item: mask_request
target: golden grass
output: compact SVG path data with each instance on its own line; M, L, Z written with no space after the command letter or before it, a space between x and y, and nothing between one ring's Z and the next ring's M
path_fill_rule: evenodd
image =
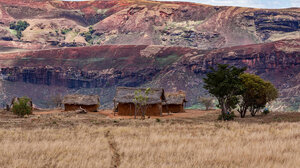
M120 167L125 168L181 168L210 167L284 167L295 168L300 165L300 123L245 124L234 122L208 122L200 124L181 124L155 123L155 120L146 121L147 125L138 125L133 121L129 126L109 127L80 125L73 128L18 129L20 128L8 129L0 129L0 163L1 167L104 167L110 167L111 159L115 159L112 155L116 152L120 155ZM116 151L111 151L111 145L115 145ZM105 136L109 129L111 137ZM113 137L114 142L109 144Z

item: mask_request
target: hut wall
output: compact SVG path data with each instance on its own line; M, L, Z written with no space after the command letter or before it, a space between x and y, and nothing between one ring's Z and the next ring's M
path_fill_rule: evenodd
M90 112L96 112L98 111L98 107L100 106L96 105L74 105L66 104L64 105L65 107L65 111L74 111L80 109L80 107Z
M170 105L163 105L163 113L169 113L167 112L176 113L184 112L184 109L183 104L177 104L179 105L172 104L168 104Z
M119 103L118 106L118 115L123 116L134 116L135 114L135 107L134 103ZM148 105L147 111L146 112L146 116L160 116L160 111L162 110L162 106L161 103L159 104ZM142 114L140 113L136 114L139 116ZM131 105L131 109L130 107Z

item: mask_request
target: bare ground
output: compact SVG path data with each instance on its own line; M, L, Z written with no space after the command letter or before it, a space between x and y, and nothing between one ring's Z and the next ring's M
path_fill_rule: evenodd
M148 126L155 122L175 124L177 123L196 124L208 122L222 122L217 120L219 114L218 110L203 111L201 110L188 110L184 113L163 114L163 117L153 117L142 120L138 116L138 119L133 119L133 116L114 116L112 110L101 110L95 113L92 112L87 114L78 114L75 112L64 112L58 108L54 110L44 110L34 111L32 115L21 118L15 115L10 112L4 111L0 111L0 127L5 128L13 128L17 127L33 129L31 128L43 128L52 127L56 128L65 127L72 127L77 126L83 124L91 126L93 125L106 127L111 126L116 126L139 125ZM233 122L246 123L262 123L285 122L300 122L300 113L294 112L273 112L267 115L259 114L254 117L248 115L244 118L240 118L237 113L237 116Z

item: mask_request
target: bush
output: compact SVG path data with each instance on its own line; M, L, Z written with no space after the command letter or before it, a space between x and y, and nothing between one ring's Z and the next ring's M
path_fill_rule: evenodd
M268 108L265 108L262 113L265 115L269 114L270 112Z
M72 31L72 28L68 28L70 29L63 29L61 30L61 34L65 35L66 34L71 31Z
M25 21L19 21L17 22L12 22L10 25L10 29L16 30L19 31L23 31L29 26L31 25L27 22Z
M25 21L17 21L19 22L14 22L10 23L10 29L15 30L17 31L17 35L16 35L18 39L21 39L22 35L22 31L23 31L29 26L31 25L27 22Z
M92 36L95 31L93 28L93 26L92 28L90 25L89 30L90 31L82 33L79 35L83 36L88 43L92 43L93 36Z
M218 118L218 120L223 120L227 121L234 120L234 118L237 116L233 113L235 112L231 112L231 113L220 114Z
M14 102L12 110L14 114L15 114L22 117L25 115L33 114L32 113L32 109L30 99L26 97L23 97L18 99L18 102Z

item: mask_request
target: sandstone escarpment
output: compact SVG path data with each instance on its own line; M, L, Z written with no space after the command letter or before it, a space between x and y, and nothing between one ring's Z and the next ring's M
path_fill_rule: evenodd
M126 45L130 44L149 45L164 45L194 47L202 49L208 49L228 47L232 46L254 44L285 39L292 39L299 38L300 34L299 22L300 20L300 10L297 8L274 10L233 7L218 7L200 4L189 3L159 2L155 1L133 0L93 1L76 2L43 0L41 1L19 0L15 1L0 0L0 23L0 28L5 29L9 29L9 24L14 21L25 20L32 24L23 32L24 36L20 40L21 42L43 44L49 48L58 47L75 46L73 45L63 45L69 44L74 41L77 45L76 46L106 44L119 44ZM94 29L88 38L84 38L83 34L88 32L89 26ZM60 32L72 27L74 29L61 34ZM47 26L49 18L51 23L59 26ZM11 32L4 37L16 36ZM4 38L4 40L11 40L11 38ZM19 39L12 38L13 42ZM46 26L34 26L44 24Z
M241 67L247 67L249 72L259 75L265 79L271 81L280 91L282 90L281 98L287 99L299 97L299 82L297 82L300 72L300 39L296 40L288 40L256 45L241 46L212 50L199 50L190 48L174 47L152 46L106 46L57 49L29 52L21 52L17 54L4 54L0 55L1 63L1 73L4 80L15 82L19 82L60 87L61 86L71 89L83 89L103 88L112 89L109 97L113 97L115 86L149 86L164 87L167 91L178 90L187 90L190 105L196 102L197 97L205 93L205 91L202 87L203 82L202 79L209 70L210 67L220 63L224 63ZM108 99L106 103L110 104L112 100ZM289 93L289 89L295 90Z

